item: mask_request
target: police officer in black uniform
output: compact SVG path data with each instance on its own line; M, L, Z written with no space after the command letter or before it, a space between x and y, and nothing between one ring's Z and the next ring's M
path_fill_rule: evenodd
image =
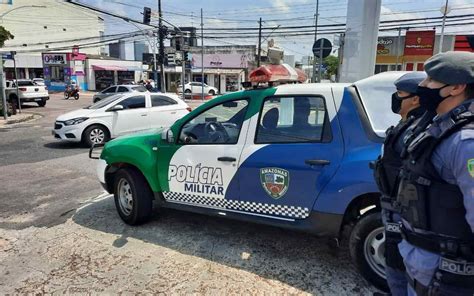
M396 199L396 194L398 190L398 175L402 165L401 154L403 150L405 139L408 139L418 125L425 110L420 107L419 98L416 93L419 83L426 78L425 72L412 72L403 75L394 83L397 90L392 96L392 111L402 117L398 125L387 130L382 154L375 163L374 174L378 186L381 193L382 218L385 228L385 246L386 272L387 282L390 289L391 295L398 296L406 295L407 282L403 260L398 251L398 244L401 240L399 225L400 218L394 203Z
M421 106L437 113L432 124L409 143L400 176L401 177L397 202L400 206L403 225L401 229L403 240L398 246L404 261L409 282L408 295L474 295L474 53L462 52L446 52L432 57L425 64L425 70L428 76L420 85L417 91Z

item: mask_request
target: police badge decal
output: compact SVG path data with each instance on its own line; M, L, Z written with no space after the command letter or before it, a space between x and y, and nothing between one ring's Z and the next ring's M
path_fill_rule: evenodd
M262 186L264 189L272 198L277 199L281 198L287 192L289 185L289 172L286 170L278 168L261 168L260 171L260 178Z
M474 157L473 159L469 159L467 162L467 168L472 178L473 177L474 179Z

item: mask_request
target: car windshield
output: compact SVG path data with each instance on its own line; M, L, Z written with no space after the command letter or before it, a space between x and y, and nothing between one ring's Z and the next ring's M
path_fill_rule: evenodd
M118 94L106 98L96 103L86 107L83 108L85 109L98 109L102 108L115 101L123 96L122 94Z
M360 81L356 82L355 85L358 91L373 130L379 137L385 137L385 132L390 126L395 125L400 120L400 116L391 112L391 96L396 90L394 84L395 80L406 72L391 73L387 72L387 73L376 75Z
M133 91L142 92L146 92L147 90L145 87L140 85L140 86L131 87L131 88Z

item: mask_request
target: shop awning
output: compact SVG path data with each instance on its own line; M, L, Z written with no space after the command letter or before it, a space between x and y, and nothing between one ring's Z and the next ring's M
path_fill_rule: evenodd
M98 71L128 71L128 69L124 67L117 66L111 65L92 65L93 70Z

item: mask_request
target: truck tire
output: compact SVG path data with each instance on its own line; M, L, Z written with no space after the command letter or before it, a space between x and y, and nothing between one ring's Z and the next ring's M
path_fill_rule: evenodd
M44 98L42 101L38 101L37 103L39 107L44 107L46 105L46 101Z
M122 220L129 225L138 225L149 221L152 214L153 206L153 194L147 182L141 173L135 169L131 168L120 169L116 174L114 185L114 198L117 211Z
M90 126L85 129L82 135L82 143L88 147L92 147L92 145L97 144L103 144L110 140L110 134L107 128L101 125L99 125L95 124Z
M386 280L385 273L385 242L384 227L381 218L381 213L378 211L370 211L363 216L358 221L351 233L349 241L349 247L352 260L363 277L376 287L384 291L388 292L389 290Z

